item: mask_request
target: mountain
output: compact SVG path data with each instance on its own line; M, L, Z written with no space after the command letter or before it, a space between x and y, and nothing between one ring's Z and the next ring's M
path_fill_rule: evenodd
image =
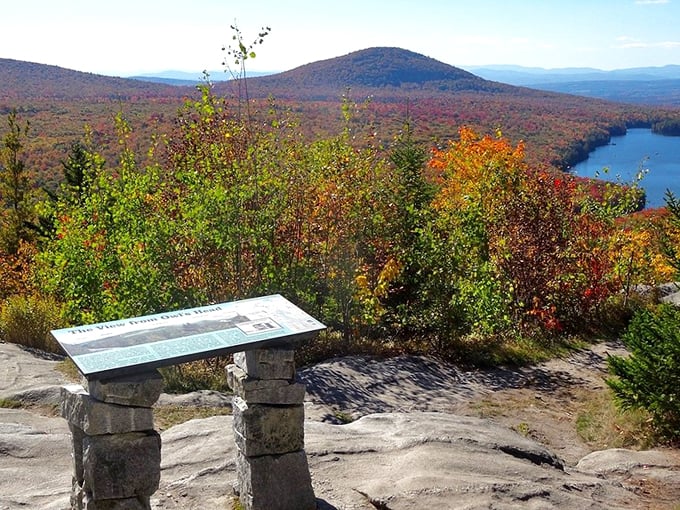
M467 69L482 77L513 85L554 92L572 94L620 102L656 105L680 106L680 65L669 65L661 67L643 67L606 71L589 68L575 68L553 69L533 68L517 66L474 66Z
M174 87L118 77L111 77L71 70L55 66L0 58L0 99L48 98L64 100L99 99L103 98L114 99L124 99L132 97L156 98L161 97L179 97L183 92Z
M680 65L670 65L659 67L642 67L612 70L608 71L592 68L559 68L551 69L506 65L493 65L489 66L468 66L468 70L483 78L519 86L532 86L547 83L598 81L646 81L680 79Z
M231 74L222 70L196 72L189 72L169 70L159 72L130 76L128 78L155 83L182 86L194 86L205 81L205 73L207 72L210 81L214 83L224 81L228 81L233 78ZM253 77L270 75L276 73L267 71L261 72L254 71L248 73L248 77Z
M627 127L640 127L678 116L677 110L672 111L519 87L485 79L470 72L404 49L389 47L375 47L304 65L289 71L261 77L250 77L246 83L252 106L251 112L258 122L270 122L270 113L294 116L303 135L312 139L337 134L347 122L341 112L341 96L350 89L350 100L362 102L351 118L351 128L358 139L374 136L387 145L408 118L414 129L414 139L425 144L439 144L457 138L460 126L470 126L480 133L494 133L500 128L509 140L526 142L528 160L533 163L567 167L585 158L594 147L607 143L612 134L624 134ZM187 98L197 98L196 86L177 86L134 79L103 76L64 69L59 67L0 58L0 115L16 108L31 125L31 135L41 148L30 155L28 162L44 178L40 185L57 183L63 159L71 142L82 138L84 125L90 128L94 142L108 161L116 161L119 146L113 118L121 112L135 132L129 141L143 151L144 142L154 135L170 133L174 129L177 112ZM244 99L245 86L232 80L213 83L214 94L226 98L228 105ZM275 109L271 108L270 96L275 99Z
M353 89L377 89L394 93L401 91L411 93L417 90L435 92L471 91L484 92L508 92L514 88L504 84L491 82L464 70L408 50L392 47L376 47L353 52L342 56L310 63L285 72L251 79L249 87L252 93L262 95L276 91L278 97L300 97L304 95L311 97L338 97L338 93L349 87Z

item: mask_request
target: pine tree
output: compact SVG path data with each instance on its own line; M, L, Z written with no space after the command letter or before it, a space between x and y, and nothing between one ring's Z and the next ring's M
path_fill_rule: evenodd
M28 134L29 126L28 122L22 127L17 118L17 113L14 109L8 116L8 131L4 137L0 146L0 196L3 208L0 220L0 247L8 253L17 254L21 240L29 240L31 236L30 220L32 215L31 192L31 185L25 163L21 156L24 145L24 141Z

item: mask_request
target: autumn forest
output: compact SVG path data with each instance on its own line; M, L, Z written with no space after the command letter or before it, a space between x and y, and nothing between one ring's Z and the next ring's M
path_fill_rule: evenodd
M199 87L178 87L88 74L35 64L0 59L1 158L0 295L4 301L0 316L3 337L44 347L50 344L49 328L122 318L279 292L330 327L325 340L312 350L317 358L360 349L402 352L423 352L485 364L522 361L573 339L620 332L645 298L636 291L678 279L678 204L672 196L666 209L641 211L645 201L636 182L615 184L573 178L566 170L615 133L642 126L665 129L678 123L680 110L612 102L539 91L487 81L452 66L397 48L373 48L272 76L247 78L242 54L234 80L212 84L208 75Z

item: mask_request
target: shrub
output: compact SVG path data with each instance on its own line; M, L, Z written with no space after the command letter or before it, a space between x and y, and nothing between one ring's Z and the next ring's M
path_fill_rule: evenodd
M672 305L660 305L656 310L645 310L635 315L623 337L624 343L630 351L630 357L611 356L608 361L610 372L616 377L607 379L607 383L614 392L617 404L623 409L643 409L650 413L653 426L661 438L672 440L680 439L680 310Z
M418 268L425 277L420 285L419 302L425 306L419 316L426 317L438 335L496 335L520 328L524 333L551 337L563 331L578 332L591 326L596 312L615 291L610 281L611 268L606 254L609 224L579 207L576 184L569 177L549 171L530 168L525 162L523 144L513 145L500 135L481 137L469 129L461 129L459 141L453 143L445 150L435 151L428 167L439 187L432 203L432 221L416 232L421 233L417 249L422 261Z
M27 296L17 295L9 298L5 301L0 312L0 332L4 341L42 350L54 353L63 353L60 347L50 334L50 330L65 326L61 318L61 305L53 299L37 295Z

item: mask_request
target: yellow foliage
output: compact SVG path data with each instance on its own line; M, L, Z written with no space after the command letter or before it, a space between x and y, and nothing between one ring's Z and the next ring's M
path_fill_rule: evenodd
M434 208L439 211L457 209L471 203L476 203L489 210L502 198L498 191L511 192L513 188L512 184L526 175L526 166L524 160L524 144L521 142L515 147L506 138L488 136L480 137L472 129L464 127L459 130L459 140L451 142L447 150L435 150L429 165L437 173L436 178L440 181L441 189L433 203Z
M400 262L391 257L384 265L377 277L375 286L372 289L369 282L369 277L365 274L360 274L355 277L356 291L354 297L355 301L360 304L364 311L363 316L364 320L370 323L377 322L382 315L384 314L385 310L381 302L381 298L385 298L388 293L390 285L401 273L403 266Z
M639 284L656 285L674 280L674 268L668 262L661 249L661 244L656 232L652 229L650 224L639 224L632 228L621 229L611 238L609 253L614 266L616 276L621 284L625 286Z

